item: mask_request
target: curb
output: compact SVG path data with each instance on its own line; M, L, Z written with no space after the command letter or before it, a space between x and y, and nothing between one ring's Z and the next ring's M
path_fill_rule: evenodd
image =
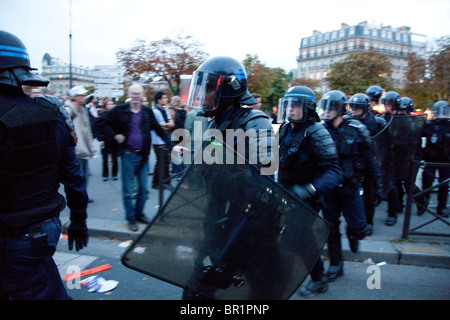
M342 251L344 260L363 262L369 258L376 263L384 261L389 264L422 266L427 267L446 268L450 268L450 245L446 244L421 242L405 240L375 240L365 239L360 241L359 250L357 253L351 253L347 239L343 236L342 241ZM101 237L132 240L136 240L145 229L147 225L138 223L139 230L136 232L129 231L126 221L121 222L113 220L92 219L88 221L89 235L92 237ZM67 234L68 220L63 222L62 232ZM323 256L327 258L327 246L324 247Z

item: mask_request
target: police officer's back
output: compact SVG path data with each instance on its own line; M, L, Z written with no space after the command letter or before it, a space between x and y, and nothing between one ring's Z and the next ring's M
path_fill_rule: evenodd
M75 244L77 251L87 245L86 209L87 197L84 178L74 151L74 141L68 126L68 117L58 99L47 96L31 98L23 93L21 85L40 86L47 86L49 81L31 72L29 60L25 46L16 36L4 31L0 31L0 298L13 299L65 299L69 298L63 285L57 268L52 258L60 235L61 225L59 215L65 206L65 199L58 192L60 182L64 184L69 208L71 223L69 229L69 250Z

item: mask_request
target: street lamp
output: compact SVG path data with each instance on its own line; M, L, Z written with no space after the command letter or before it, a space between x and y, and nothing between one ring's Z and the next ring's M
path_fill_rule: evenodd
M72 75L72 0L70 0L69 15L69 89L73 87L72 78L73 78Z

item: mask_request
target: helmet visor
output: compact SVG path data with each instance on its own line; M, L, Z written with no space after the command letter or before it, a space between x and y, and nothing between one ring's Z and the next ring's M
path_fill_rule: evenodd
M432 109L432 114L434 119L450 119L450 109L449 105L443 105L433 108Z
M399 105L399 103L398 99L390 99L382 98L381 101L382 104L386 106L389 106L394 107L398 105Z
M280 99L278 112L278 116L283 122L287 121L288 122L292 122L296 123L305 121L307 117L308 107L313 108L314 101L310 99L306 99L298 97L289 97Z
M327 99L321 99L319 104L320 114L320 118L323 120L331 120L343 114L346 107L346 103L342 101Z
M201 71L195 71L192 78L187 104L188 106L194 108L199 108L203 110L215 110L218 106L220 98L220 90L223 83L225 79L225 76Z

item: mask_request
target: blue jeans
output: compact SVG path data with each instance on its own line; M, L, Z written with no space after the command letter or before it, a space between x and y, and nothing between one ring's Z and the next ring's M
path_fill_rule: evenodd
M40 242L34 241L27 228L12 237L6 238L0 237L0 299L27 300L67 300L71 299L68 295L66 290L63 284L57 267L52 257L56 249L57 244L59 240L61 229L61 222L59 218L54 218L45 221L41 224L43 233L45 233L47 237L46 241Z
M86 187L87 186L89 174L89 172L88 161L90 160L86 159L78 158L80 163L81 168L85 176L86 183Z
M121 159L122 185L123 202L127 220L132 221L136 221L137 218L144 216L143 210L144 210L146 200L148 199L148 176L149 168L148 159L144 162L142 161L144 157L128 150L124 150ZM134 184L136 178L138 186L136 202L133 206L134 197L133 199L134 189Z

